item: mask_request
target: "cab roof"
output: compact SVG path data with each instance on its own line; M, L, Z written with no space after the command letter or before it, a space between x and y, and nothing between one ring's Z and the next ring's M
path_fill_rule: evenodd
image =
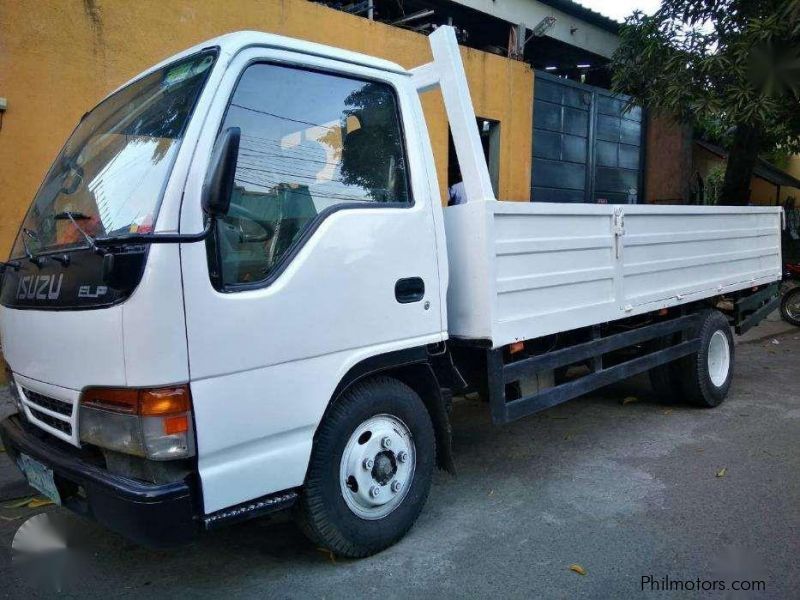
M409 71L395 63L368 55L321 44L284 36L254 31L238 31L210 39L172 56L151 67L124 84L120 89L151 72L182 58L207 48L218 47L222 55L234 56L243 49L251 47L261 47L292 51L313 56L322 57L399 74L410 75Z

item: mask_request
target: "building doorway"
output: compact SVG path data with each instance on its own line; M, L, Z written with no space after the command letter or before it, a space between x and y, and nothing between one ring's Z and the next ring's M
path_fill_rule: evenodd
M500 141L500 122L482 117L477 117L477 125L484 154L489 170L490 180L495 197L498 197L499 189ZM447 183L448 189L463 180L461 174L451 132L448 127L448 176Z

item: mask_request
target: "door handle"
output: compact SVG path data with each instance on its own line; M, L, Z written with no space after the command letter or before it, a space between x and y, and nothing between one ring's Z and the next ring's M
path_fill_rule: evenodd
M425 292L425 287L423 279L419 277L411 277L398 280L395 285L395 297L399 303L410 303L417 302L423 299Z

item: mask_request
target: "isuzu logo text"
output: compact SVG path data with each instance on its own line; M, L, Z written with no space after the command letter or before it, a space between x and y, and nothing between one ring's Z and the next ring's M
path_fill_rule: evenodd
M63 274L57 275L39 275L37 276L29 275L21 277L18 284L17 295L17 299L24 300L22 299L54 300L59 298L60 293L63 280Z

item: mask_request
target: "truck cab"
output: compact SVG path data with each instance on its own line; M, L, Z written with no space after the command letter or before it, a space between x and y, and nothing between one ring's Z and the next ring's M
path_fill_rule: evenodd
M447 266L439 191L419 99L408 72L395 64L358 54L261 33L241 32L212 40L152 68L105 99L83 117L50 169L21 227L4 274L0 318L4 354L20 411L4 434L26 462L59 451L70 466L65 473L51 463L36 474L55 485L48 492L66 505L79 496L86 512L147 543L237 515L243 503L270 503L271 497L294 499L305 479L315 434L333 396L373 362L409 364L446 339ZM228 209L217 217L203 211L203 194L213 174L230 166ZM160 515L178 509L172 516L120 520L105 515L126 499ZM223 157L218 146L225 133L235 132L237 149ZM114 478L134 479L125 497Z

